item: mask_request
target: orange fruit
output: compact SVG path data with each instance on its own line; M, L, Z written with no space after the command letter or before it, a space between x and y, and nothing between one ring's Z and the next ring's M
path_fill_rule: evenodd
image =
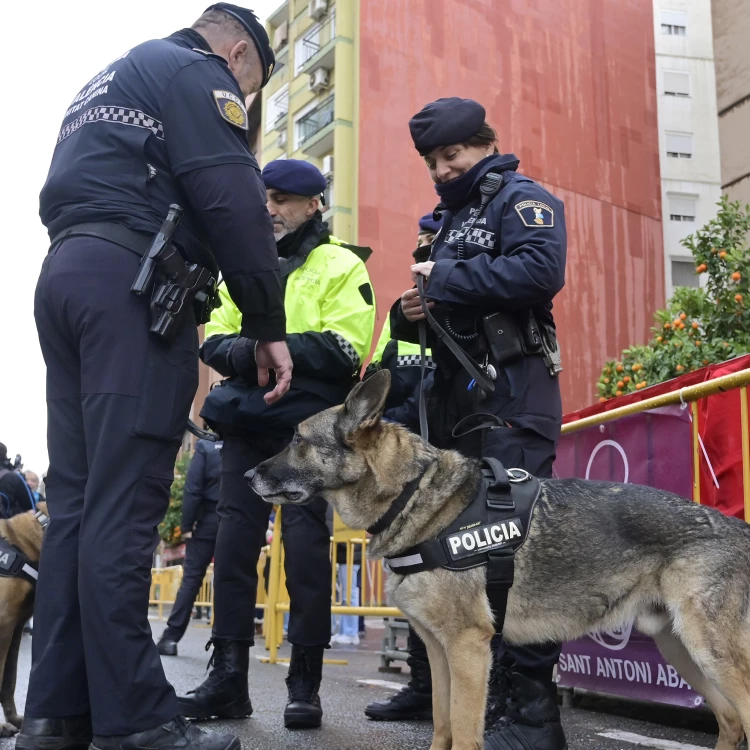
M635 385L636 390L640 390L642 388L642 384L640 383L639 383Z
M679 364L676 367L676 371L678 372L682 372L684 369L683 365Z
M686 312L685 314L684 312L679 315L680 320L684 321L687 317Z
M664 327L665 330L671 328L671 324L665 322Z
M608 384L610 383L610 379L608 378L604 378L603 382L605 383L603 384Z
M621 364L618 364L616 368L617 373L618 372L622 372L624 368L623 367Z
M727 255L727 251L722 251L719 253L719 257L722 259L724 259Z
M741 294L736 294L734 300L739 303L742 302L743 298L743 295Z
M627 384L628 383L629 383L631 379L630 376L626 376L623 378L623 382Z
M661 336L657 336L656 339L657 343L661 343L663 341L663 337Z
M703 365L707 365L706 366L710 364L710 361L708 359L704 359L703 361Z
M700 345L701 343L701 341L696 339L694 343L697 345Z
M616 392L616 396L622 396L623 394L622 390L617 390Z
M693 329L698 329L699 325L696 321L693 321L692 324L691 323Z
M605 397L600 397L599 399L599 403L603 403L607 401L608 399Z
M680 330L684 330L686 326L685 325L683 322L680 322L678 326L678 327Z
M741 273L737 271L731 274L733 275L731 276L732 280L737 281L739 281L741 278Z
M711 253L714 255L716 255L718 252L717 248L711 248Z
M624 383L622 380L617 382L617 387L621 389L622 388L624 387Z
M705 271L707 268L707 264L703 263L696 267L696 273L701 273Z

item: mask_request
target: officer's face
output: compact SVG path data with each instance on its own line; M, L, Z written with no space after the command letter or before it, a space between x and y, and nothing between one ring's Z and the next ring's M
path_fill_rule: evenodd
M297 230L301 225L312 217L319 208L319 197L306 197L282 192L275 189L267 189L267 207L273 221L274 235L277 242L284 236Z
M429 170L432 181L439 184L448 182L462 175L484 158L492 153L492 148L487 146L470 146L463 144L454 144L447 146L440 147L434 150L424 158Z
M429 233L420 233L418 236L417 247L421 247L431 245L435 237L435 234L427 232Z

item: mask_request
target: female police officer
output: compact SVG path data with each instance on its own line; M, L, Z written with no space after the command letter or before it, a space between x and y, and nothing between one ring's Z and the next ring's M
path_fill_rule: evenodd
M540 477L550 476L561 425L561 401L557 374L559 367L551 302L564 284L566 236L562 202L540 185L515 171L520 162L513 154L498 154L495 131L485 122L485 109L473 100L447 98L428 104L409 122L413 143L424 160L441 201L437 210L444 219L429 261L412 266L412 277L423 276L432 315L493 382L494 390L482 387L445 346L430 338L437 369L427 405L431 441L440 447L457 449L468 455L495 457L507 467L520 467ZM552 670L559 656L558 643L531 648L505 646L497 636L488 703L486 748L492 750L564 750L566 744L555 699ZM407 290L391 311L393 337L416 342L418 321L424 318L417 289ZM489 421L497 429L471 429Z

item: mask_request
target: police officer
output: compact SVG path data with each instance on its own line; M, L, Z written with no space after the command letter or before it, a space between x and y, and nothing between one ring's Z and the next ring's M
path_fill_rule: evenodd
M386 404L387 409L401 407L419 384L421 375L419 346L408 342L394 340L391 335L390 313L386 318L375 351L364 375L365 380L380 369L388 369L391 373L391 386ZM417 247L412 254L416 262L428 260L432 242L440 226L440 221L435 219L432 214L428 214L419 219L419 230L417 240ZM427 368L432 369L434 365L428 352Z
M248 691L249 649L253 643L258 561L272 508L249 488L243 474L282 449L292 440L297 423L345 399L371 346L375 316L374 297L362 251L331 236L319 210L320 196L326 185L321 172L311 164L291 159L270 162L263 172L285 288L288 342L295 368L294 386L279 404L268 405L264 397L269 388L258 383L255 372L256 340L245 335L242 315L222 287L222 306L213 313L202 349L203 361L228 378L207 397L201 416L224 437L219 527L214 566L214 609L212 670L205 681L180 701L181 712L189 718L241 718L253 713ZM293 649L287 682L289 698L283 717L287 727L319 727L323 713L319 696L323 657L331 635L331 566L325 501L320 498L305 506L285 506L282 518L282 537L285 548L286 580L291 602L288 637Z
M186 542L183 577L167 625L157 645L160 655L177 656L177 644L183 636L188 626L194 601L202 585L208 567L214 555L218 524L217 508L221 470L221 441L198 440L187 472L183 492L181 528L182 537Z
M197 383L197 333L191 305L183 306L170 342L150 332L150 300L129 293L143 254L162 225L171 203L185 209L173 242L185 259L217 273L217 264L243 316L243 335L257 339L256 360L263 383L275 369L276 386L267 398L281 398L291 378L277 257L259 169L248 145L245 97L265 85L275 64L266 33L251 11L221 2L210 7L193 26L167 38L148 41L120 55L81 90L65 114L40 202L40 214L52 241L36 290L35 315L47 372L49 471L46 490L52 521L45 536L36 602L33 662L23 728L16 744L24 750L150 748L239 748L234 735L206 733L180 719L176 695L166 679L146 618L152 556L158 539L155 528L165 515L175 460Z
M494 382L494 391L484 390L443 344L432 350L437 366L428 404L431 440L441 448L454 448L473 456L492 456L508 467L521 467L540 477L550 476L561 425L561 403L556 362L556 338L551 310L553 299L563 286L566 255L566 233L562 202L533 180L516 172L519 162L513 154L498 154L495 133L485 121L485 108L473 100L446 98L426 105L409 123L415 147L424 160L439 196L443 222L429 261L412 266L412 277L423 276L430 308L435 319ZM552 672L561 650L558 644L521 648L506 646L496 636L488 706L486 748L490 750L563 750L566 744L556 703ZM424 318L417 289L407 290L392 309L393 333L398 339L417 340L416 323ZM477 430L478 422L494 421L501 429Z

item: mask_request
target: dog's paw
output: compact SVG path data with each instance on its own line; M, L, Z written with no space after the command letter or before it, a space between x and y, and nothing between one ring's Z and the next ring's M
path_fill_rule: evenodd
M0 723L0 738L6 738L15 736L18 732L20 728L20 723L18 727L17 727L9 723Z

